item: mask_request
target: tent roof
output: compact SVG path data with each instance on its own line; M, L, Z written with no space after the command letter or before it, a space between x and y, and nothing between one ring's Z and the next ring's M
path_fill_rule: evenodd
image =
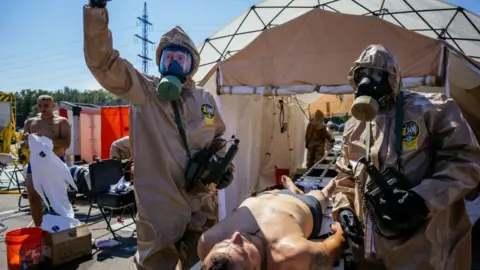
M313 9L306 13L277 27L265 31L243 49L221 63L222 79L221 85L236 86L268 86L323 85L327 86L348 85L347 75L354 59L358 57L367 46L373 43L387 45L394 54L400 65L403 77L437 76L442 41L430 38L405 29L375 17L344 14L318 9ZM203 85L213 73L209 73L199 85Z
M401 27L437 39L442 39L463 53L475 59L480 59L480 17L473 13L460 7L436 0L333 0L327 1L321 0L265 0L249 9L203 42L199 47L201 58L200 68L194 76L197 81L203 78L210 69L220 60L225 60L247 45L266 29L285 23L315 8L356 15L375 16Z

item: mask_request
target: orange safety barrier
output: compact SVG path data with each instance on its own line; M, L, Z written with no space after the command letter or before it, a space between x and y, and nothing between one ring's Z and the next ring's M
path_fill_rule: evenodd
M111 144L116 140L129 135L129 106L121 106L119 107L109 107L101 108L101 159L108 159L110 151Z

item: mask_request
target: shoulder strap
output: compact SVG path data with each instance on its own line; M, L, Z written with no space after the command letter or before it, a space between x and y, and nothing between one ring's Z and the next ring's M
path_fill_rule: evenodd
M370 155L371 149L371 139L372 135L371 122L367 122L366 125L366 132L365 143L366 153L366 157L368 161L371 161Z
M400 90L398 95L396 107L396 113L395 130L396 136L395 145L397 156L397 163L398 169L402 168L401 167L401 160L400 158L402 150L402 130L404 114L403 101L404 96L402 95L404 94L402 90Z
M172 101L171 102L173 109L175 118L175 122L178 128L178 130L182 138L183 143L187 153L188 158L191 160L191 156L188 145L187 140L185 129L184 129L180 114L180 113L176 100Z

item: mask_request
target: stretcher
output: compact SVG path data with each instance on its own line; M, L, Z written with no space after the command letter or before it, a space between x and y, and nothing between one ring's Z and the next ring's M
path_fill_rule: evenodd
M296 185L306 193L312 190L324 189L336 175L334 168L334 165L340 150L340 146L336 144L331 151L304 173L300 175L295 175L293 179ZM331 216L332 210L332 198L330 198L327 207L327 211L324 215L322 223L322 228L317 238L311 241L321 241L327 237L331 232L330 226L335 222ZM339 261L333 268L333 270L344 270L348 268L347 265L352 254L350 249L346 249L342 257ZM201 270L201 262L200 261L189 270Z

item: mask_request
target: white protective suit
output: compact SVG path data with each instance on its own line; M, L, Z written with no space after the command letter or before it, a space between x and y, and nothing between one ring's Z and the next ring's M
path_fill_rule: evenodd
M67 188L67 184L71 185L77 191L77 187L66 164L53 152L53 144L52 140L44 136L40 137L31 134L28 138L30 153L30 163L34 170L32 170L32 177L34 188L48 207L48 201L54 210L54 211L61 216L62 216L74 219L74 213L73 208L68 197Z

